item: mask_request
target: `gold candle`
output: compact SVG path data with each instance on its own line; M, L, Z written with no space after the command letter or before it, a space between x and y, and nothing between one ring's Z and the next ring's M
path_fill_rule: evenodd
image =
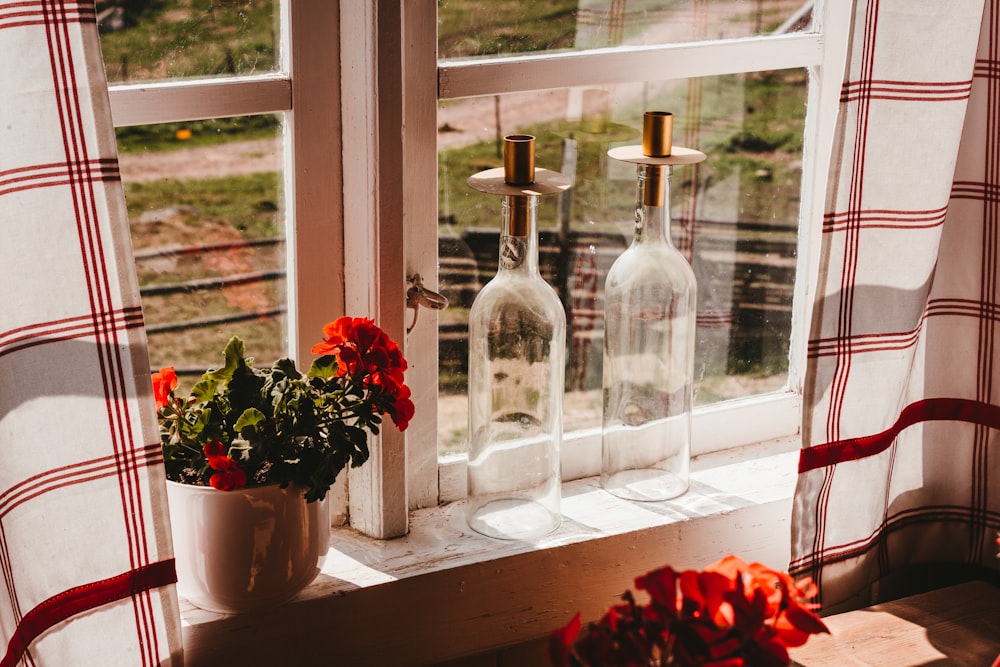
M514 186L524 186L533 184L535 176L535 137L530 135L510 135L504 138L504 148L503 152L504 166L504 182ZM507 234L514 236L528 236L528 196L522 196L510 195L508 199L509 213Z

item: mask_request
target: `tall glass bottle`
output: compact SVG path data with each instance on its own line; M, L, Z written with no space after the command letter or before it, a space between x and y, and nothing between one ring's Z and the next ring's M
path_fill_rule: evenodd
M554 290L541 277L538 266L537 195L559 191L566 179L556 172L534 169L534 136L516 135L505 138L502 179L498 169L479 173L468 181L473 188L503 195L498 274L480 290L472 306L469 321L469 405L468 524L477 532L500 539L533 540L555 529L560 521L560 452L566 323L563 307Z
M670 146L672 115L661 112L649 112L644 117L643 145L609 151L609 156L637 164L638 181L633 243L613 264L606 279L603 378L602 487L618 497L649 502L681 496L688 489L689 473L696 304L696 280L690 265L670 241L669 180L672 165L701 161L702 153Z

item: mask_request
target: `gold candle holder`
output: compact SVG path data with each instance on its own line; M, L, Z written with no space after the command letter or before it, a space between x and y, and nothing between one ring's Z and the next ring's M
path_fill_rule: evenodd
M504 138L503 148L504 182L509 185L516 186L528 186L534 183L535 171L535 137L530 135L510 135ZM529 219L529 203L528 196L510 196L508 200L509 213L507 234L514 236L524 236L528 235Z
M650 111L644 114L643 122L642 151L645 156L658 158L669 157L672 151L672 135L673 115L669 112ZM650 206L664 206L664 193L663 180L670 166L651 165L646 168L646 179L643 191L643 204Z
M504 180L508 185L519 186L525 186L533 184L535 179L535 137L530 135L508 135L503 141Z
M673 115L669 112L651 111L644 114L643 123L642 146L643 154L649 157L670 157L672 152L672 141Z
M486 170L478 173L469 178L468 183L471 187L481 192L504 196L511 212L506 233L513 236L525 236L528 232L528 198L543 195L559 193L571 187L573 181L559 172L535 167L535 137L530 135L510 135L504 138L503 151L503 167Z
M672 145L673 114L669 112L651 111L645 113L643 119L643 132L641 145L633 145L617 147L608 151L608 156L617 160L645 166L645 183L642 203L651 206L663 206L668 203L663 201L664 195L663 180L669 177L669 168L675 165L694 164L703 161L706 157L704 153L696 150Z

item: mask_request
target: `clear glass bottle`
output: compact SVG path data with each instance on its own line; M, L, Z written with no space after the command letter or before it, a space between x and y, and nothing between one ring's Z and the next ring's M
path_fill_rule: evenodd
M664 127L650 129L649 114L644 125L643 155L631 161L637 162L638 181L634 236L631 246L613 263L606 280L603 379L602 486L613 495L632 500L647 501L665 500L681 495L688 489L689 473L696 304L696 282L692 268L671 242L669 224L669 180L671 167L669 133L667 129L666 147L649 148L649 132L664 132ZM653 123L664 123L662 114L653 116ZM643 160L644 157L663 155L661 159Z
M563 307L554 290L540 276L538 264L537 213L538 187L528 187L534 194L520 194L534 181L534 138L526 135L505 138L505 182L495 188L477 188L503 194L498 273L480 292L472 305L469 322L469 406L468 523L475 531L499 539L531 540L551 532L560 523L560 453L566 322Z

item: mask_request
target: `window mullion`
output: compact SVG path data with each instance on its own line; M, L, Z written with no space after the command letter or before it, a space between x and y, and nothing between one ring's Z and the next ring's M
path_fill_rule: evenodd
M343 155L345 307L349 314L371 316L406 351L404 332L405 275L403 222L402 69L401 23L402 7L401 0L380 0L376 3L346 2L340 4L341 32L341 89L351 92L341 98ZM405 437L390 425L370 440L371 458L363 467L349 471L349 508L353 527L367 534L382 539L400 536L408 532Z
M402 4L404 27L403 78L404 82L403 111L404 145L402 150L405 206L404 215L407 278L420 274L423 285L435 291L438 279L437 210L437 145L432 139L437 133L437 98L434 83L437 65L437 0L407 0ZM417 318L415 325L407 335L406 348L410 367L406 380L412 389L417 412L406 434L408 501L411 509L438 505L437 412L438 370L438 311L421 308L419 314L409 310L407 318Z

